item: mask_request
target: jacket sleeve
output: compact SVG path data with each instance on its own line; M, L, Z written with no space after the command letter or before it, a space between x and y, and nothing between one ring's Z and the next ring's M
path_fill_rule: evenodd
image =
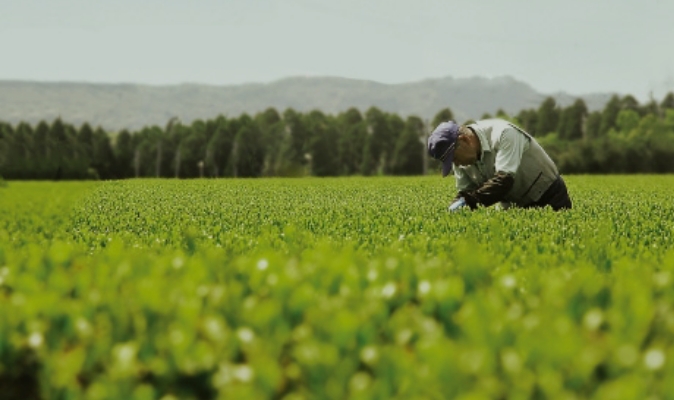
M523 154L528 145L528 137L513 127L508 128L503 130L498 139L498 143L496 145L495 170L504 172L514 176L518 170L520 166Z
M471 209L475 209L479 205L490 206L500 201L503 201L505 196L512 188L514 184L514 177L506 172L498 171L492 178L485 182L482 186L475 190L469 191L460 191L457 197L464 197L468 205Z

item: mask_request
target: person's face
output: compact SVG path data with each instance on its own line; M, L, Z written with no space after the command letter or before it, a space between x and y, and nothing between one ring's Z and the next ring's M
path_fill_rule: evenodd
M473 164L477 161L478 156L476 147L474 145L473 141L466 135L460 135L457 140L457 146L454 153L454 158L453 163L458 166L465 166Z

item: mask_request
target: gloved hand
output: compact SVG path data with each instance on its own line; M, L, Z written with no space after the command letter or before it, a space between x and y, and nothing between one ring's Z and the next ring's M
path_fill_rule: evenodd
M461 197L455 201L448 207L448 211L451 212L456 212L465 207L467 207L467 204L464 197Z

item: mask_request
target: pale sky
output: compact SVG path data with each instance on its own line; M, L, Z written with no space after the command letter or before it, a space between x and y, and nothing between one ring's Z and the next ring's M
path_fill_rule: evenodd
M39 0L0 0L0 80L73 81L158 84L200 83L221 85L272 81L291 76L335 76L370 80L385 83L401 83L450 76L455 78L511 76L545 93L564 91L577 95L594 92L619 92L647 99L651 91L657 100L674 87L674 0L474 0L452 1L428 0Z

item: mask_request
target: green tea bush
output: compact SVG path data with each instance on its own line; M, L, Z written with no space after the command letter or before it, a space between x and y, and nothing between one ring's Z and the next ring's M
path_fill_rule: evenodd
M269 179L263 180L179 181L143 180L95 183L15 183L0 198L0 250L0 388L10 398L246 399L499 398L650 398L674 392L674 322L673 177L581 177L568 178L575 209L557 214L549 210L479 210L451 215L444 211L453 194L450 181L436 178Z

